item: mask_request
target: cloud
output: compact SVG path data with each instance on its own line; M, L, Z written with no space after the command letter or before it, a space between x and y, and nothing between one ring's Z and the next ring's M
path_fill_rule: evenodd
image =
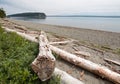
M99 13L100 11L100 13L104 12L102 13L113 12L120 12L120 1L118 0L1 0L0 2L0 6L1 6L7 10L8 11L9 11L8 13L16 12L31 11L35 11L44 12L48 14L62 14L79 13L77 14L82 13L91 12L95 13L93 12ZM10 12L10 10L11 10L13 9L15 10Z

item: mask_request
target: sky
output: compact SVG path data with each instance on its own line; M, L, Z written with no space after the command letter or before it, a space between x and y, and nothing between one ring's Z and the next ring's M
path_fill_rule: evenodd
M119 15L120 17L120 0L0 0L0 8L4 8L4 10L5 10L7 14L21 13L24 12L43 12L48 15L74 15L72 14L79 15Z

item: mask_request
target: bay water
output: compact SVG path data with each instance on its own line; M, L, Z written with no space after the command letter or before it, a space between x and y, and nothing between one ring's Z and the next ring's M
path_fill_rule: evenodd
M17 17L13 19L17 19L27 21L38 23L45 24L56 25L63 26L67 26L81 28L89 29L100 30L113 32L117 32L120 33L120 17L116 18L110 17L46 17L46 19L37 19L23 18L19 18L18 19Z

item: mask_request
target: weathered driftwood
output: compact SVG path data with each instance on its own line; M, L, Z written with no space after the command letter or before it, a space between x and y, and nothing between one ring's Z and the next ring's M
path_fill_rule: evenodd
M84 59L76 56L76 55L71 54L58 48L51 45L50 46L51 50L57 54L62 58L65 60L70 62L83 68L87 70L100 76L103 78L105 78L115 83L116 83L120 84L120 74L117 73L112 71L107 68L100 65L94 63L90 61ZM27 35L20 33L22 34L18 34L25 38L32 41L37 42L37 41L34 37Z
M113 63L120 66L120 62L119 62L106 58L103 59L108 62Z
M51 45L50 46L51 50L57 54L62 58L67 61L81 67L87 70L100 76L103 78L105 78L115 83L116 83L120 84L120 74L117 73L108 69L108 68L102 66L94 63L88 60L86 60L82 58L78 57L75 55L69 53L58 48Z
M50 78L51 77L53 72L54 72L55 64L55 60L54 56L53 56L48 44L48 41L45 35L44 36L44 32L41 32L41 35L39 37L39 53L37 57L32 63L31 65L33 70L34 70L35 74L36 72L38 76L42 81L44 81Z
M19 32L15 30L7 28L8 27L2 27L8 32L15 32L19 35L33 42L37 42L39 41L35 38L31 36L24 33Z

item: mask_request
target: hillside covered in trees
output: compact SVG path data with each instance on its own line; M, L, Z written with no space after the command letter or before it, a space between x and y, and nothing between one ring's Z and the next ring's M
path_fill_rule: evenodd
M19 17L32 18L43 19L47 18L46 17L45 13L32 12L27 12L29 13L20 13L16 14L8 15L8 17Z

